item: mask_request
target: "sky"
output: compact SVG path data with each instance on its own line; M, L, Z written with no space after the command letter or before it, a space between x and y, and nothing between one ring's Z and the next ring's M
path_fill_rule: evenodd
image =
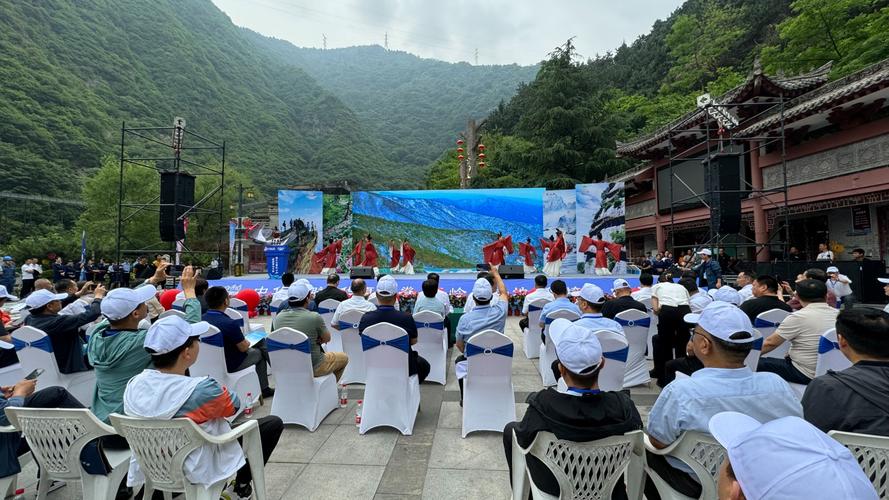
M534 64L546 58L553 49L573 37L578 54L585 59L613 50L624 42L631 44L638 36L649 32L654 20L667 18L683 0L560 0L548 2L524 0L212 0L237 25L249 28L262 34L289 41L298 46L322 48L325 35L328 49L361 45L384 45L387 32L389 49L407 51L421 57L454 62L475 62L475 51L478 50L478 64Z

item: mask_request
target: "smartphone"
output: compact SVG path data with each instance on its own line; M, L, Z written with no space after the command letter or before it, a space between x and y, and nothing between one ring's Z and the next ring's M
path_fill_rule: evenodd
M45 370L41 368L37 368L30 373L24 378L27 380L33 380L37 378L44 373Z
M476 269L479 271L490 271L492 265L485 263L481 264L477 264Z

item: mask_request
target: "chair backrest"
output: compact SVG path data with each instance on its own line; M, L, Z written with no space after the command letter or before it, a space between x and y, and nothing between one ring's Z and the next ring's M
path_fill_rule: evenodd
M603 391L618 391L622 389L626 371L627 360L629 353L629 348L627 340L624 336L616 332L609 330L599 330L594 332L602 346L605 364L600 373L598 382L599 388Z
M771 309L757 315L753 323L754 328L756 328L766 337L771 335L790 313L780 309Z
M651 297L645 297L643 298L638 300L638 302L642 303L646 308L649 311L653 310L652 309Z
M418 343L426 344L443 345L443 336L445 335L444 318L436 312L430 311L421 311L413 315L418 333Z
M567 319L570 321L574 321L580 318L580 315L573 311L565 309L561 309L548 313L545 321L544 334L548 339L549 335L549 328L552 322L556 319L562 318ZM549 346L553 342L546 342L549 350Z
M641 470L644 456L643 433L640 429L624 434L588 442L574 442L557 439L551 432L539 431L526 453L534 456L544 463L553 474L559 484L560 498L567 499L604 499L611 498L611 493L617 481L631 465Z
M364 352L368 381L370 381L372 374L381 375L388 379L400 379L407 380L408 372L408 353L392 345L380 345L372 348L365 349ZM383 322L365 328L363 335L376 341L389 343L394 340L408 335L404 329L390 323Z
M270 304L270 312L273 319L277 315L280 310L282 305L286 302L286 299L279 298L271 301Z
M5 410L14 427L23 433L34 456L43 471L56 479L80 480L81 476L81 452L88 443L102 436L115 435L115 430L97 419L89 409L65 409L19 408L10 407Z
M751 350L745 359L745 364L751 371L756 372L757 370L758 362L761 355L761 351L764 341L764 337L760 337L760 338L754 341L753 346ZM758 329L754 329L754 333L760 333Z
M871 481L880 499L889 498L889 437L836 431L830 431L828 435L847 447L858 462L865 474Z
M511 381L513 354L514 348L512 340L505 335L494 330L484 330L472 336L467 342L464 352L467 356L468 369L467 376L475 377L508 377ZM476 354L472 354L477 350L481 350Z
M309 340L305 334L295 329L285 327L274 330L266 339L270 359L275 368L276 377L283 380L279 374L286 374L286 384L300 380L311 383L314 374L311 358Z
M241 312L230 307L225 310L226 317L227 316L235 321L239 321L239 325L241 329L243 334L249 333L249 324L246 317L246 312Z
M183 311L175 309L170 309L172 310L165 311L159 315L159 319L160 319L172 316L176 316L185 319L185 314Z
M622 327L631 349L638 348L644 353L651 321L649 314L635 309L631 309L620 312L614 318Z
M322 317L328 329L330 329L331 325L331 321L336 310L340 302L333 299L326 299L317 305L317 311Z
M539 298L529 303L528 308L528 327L532 332L541 333L541 328L539 327L540 317L543 308L550 300L543 298Z
M344 333L353 331L357 333L360 322L364 314L364 311L356 310L355 309L346 311L341 314L339 319L340 325L340 332ZM350 325L349 328L343 328L346 324Z
M702 485L701 499L718 498L716 485L718 480L720 467L725 458L725 449L710 435L702 432L686 431L680 437L679 441L673 449L670 455L682 461L692 469Z
M229 309L233 309L238 312L243 321L242 326L242 330L245 334L249 332L249 308L247 303L240 299L234 297L230 297L229 305ZM226 314L234 319L238 319L230 315L227 309Z
M815 372L816 377L826 374L828 370L841 371L853 365L839 349L836 332L835 328L831 328L824 333L819 340L818 353Z
M379 305L379 303L377 297L375 293L374 293L369 296L368 301L377 306Z
M186 298L178 298L177 299L173 301L171 310L182 311L184 312Z
M210 376L218 381L225 380L227 370L222 343L222 335L218 329L211 325L206 333L202 334L199 339L201 344L198 356L195 362L189 369L191 376Z
M41 386L47 387L59 385L63 386L57 362L53 350L51 340L42 330L29 326L24 326L15 330L12 334L12 342L21 365L22 372L26 374L38 368L42 368L46 370L40 377Z

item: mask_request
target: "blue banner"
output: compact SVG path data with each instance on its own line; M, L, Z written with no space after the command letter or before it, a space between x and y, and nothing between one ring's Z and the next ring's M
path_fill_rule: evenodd
M279 279L287 271L288 263L288 259L290 251L289 247L285 245L269 245L264 248L267 266L267 272L270 279Z

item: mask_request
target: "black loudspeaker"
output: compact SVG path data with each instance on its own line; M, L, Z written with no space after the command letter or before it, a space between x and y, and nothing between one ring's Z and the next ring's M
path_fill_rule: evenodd
M499 266L498 270L500 275L502 279L524 278L524 267L520 265L504 265Z
M161 241L175 241L182 240L185 236L184 221L178 218L194 204L195 176L186 173L176 172L161 172L159 229Z
M350 279L354 279L358 278L365 279L374 279L374 272L372 267L362 266L355 266L350 271Z
M223 275L221 268L216 268L214 269L208 269L206 273L205 279L210 280L215 280L222 279Z
M740 233L741 225L742 176L741 169L741 156L735 153L718 153L712 155L709 162L704 161L705 173L705 185L711 210L711 232L715 234L735 234Z

